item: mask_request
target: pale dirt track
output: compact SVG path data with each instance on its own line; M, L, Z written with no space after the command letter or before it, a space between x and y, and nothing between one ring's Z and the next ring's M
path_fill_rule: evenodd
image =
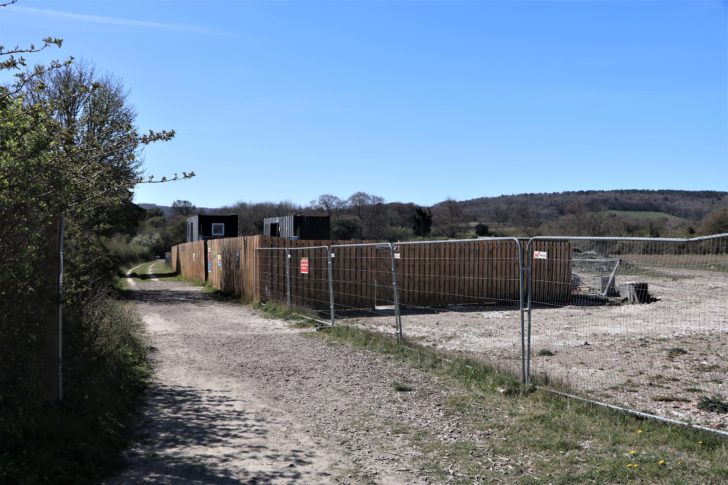
M215 300L198 288L172 282L149 281L138 284L133 292L151 344L157 349L154 355L156 374L139 427L139 443L128 452L128 469L107 483L352 483L423 483L428 481L421 467L432 460L405 438L415 432L446 444L465 438L482 449L487 477L469 477L444 463L445 475L469 482L515 481L518 467L514 460L489 455L487 443L497 435L491 430L466 425L459 416L445 411L445 403L452 390L423 373L369 353L325 342L304 334L312 331L294 329L283 322L264 318L249 307ZM413 392L395 392L393 381L411 384Z

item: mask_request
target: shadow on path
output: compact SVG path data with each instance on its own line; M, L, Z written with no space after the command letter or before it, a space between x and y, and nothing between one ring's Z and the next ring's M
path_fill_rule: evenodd
M315 482L316 478L308 474L304 475L299 468L311 464L315 453L311 451L296 449L275 449L276 444L269 434L270 422L244 410L244 403L235 399L229 391L212 389L197 389L189 387L158 385L149 393L147 408L142 422L140 442L129 453L129 470L107 484L138 483L270 484ZM319 480L325 480L327 473L318 473Z
M204 293L197 288L187 289L171 289L145 288L149 283L143 284L145 285L131 291L126 291L125 295L129 300L133 300L140 303L163 304L187 304L213 301L209 295Z

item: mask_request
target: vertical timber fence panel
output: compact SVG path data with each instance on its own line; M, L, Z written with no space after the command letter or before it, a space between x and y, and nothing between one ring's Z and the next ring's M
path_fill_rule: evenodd
M206 258L204 241L196 241L175 246L177 259L175 263L175 269L181 275L187 278L198 281L205 282L205 270Z
M294 307L303 308L308 308L319 311L331 318L328 314L329 308L328 261L329 248L325 246L315 246L313 247L291 247L286 250L289 262L291 303Z
M394 285L397 276L393 275L394 255L391 243L355 243L351 244L335 244L330 247L332 266L333 305L336 319L350 325L364 327L374 330L401 336L401 330Z
M568 393L635 412L642 411L667 420L698 424L715 429L728 428L728 415L710 411L709 402L728 402L726 356L728 352L728 234L693 239L645 238L550 238L542 237L529 240L527 250L532 279L529 285L530 339L528 343L529 377L541 388ZM568 283L559 271L571 267ZM568 242L568 246L548 246L558 240Z
M398 264L397 277L401 289L399 293L403 333L408 338L414 338L442 349L466 351L473 357L516 376L524 377L524 354L522 350L522 308L521 273L523 265L523 253L520 240L513 238L490 238L492 239L404 242L393 244Z
M170 260L169 264L172 269L175 273L179 273L180 271L179 267L178 252L178 246L176 245L170 249Z

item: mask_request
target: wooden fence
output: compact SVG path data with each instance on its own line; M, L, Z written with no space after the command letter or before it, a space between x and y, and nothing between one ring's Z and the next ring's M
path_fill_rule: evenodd
M520 298L520 264L517 245L511 240L474 240L461 242L402 243L396 247L400 255L398 262L398 281L400 288L400 301L403 305L420 306L441 306L457 304L480 303L484 301L518 302ZM534 298L543 302L565 301L570 291L571 271L570 242L549 241L536 246L536 250L548 252L549 260L536 260L533 266ZM523 263L528 260L525 251L526 241L522 241Z
M172 267L176 273L188 278L202 282L206 281L205 262L205 241L197 241L173 246L171 250L171 259Z
M213 240L201 242L183 244L172 248L172 262L177 271L190 278L207 281L213 287L251 301L271 299L286 300L286 251L267 250L263 248L291 248L290 279L292 304L315 308L327 308L329 304L326 249L297 249L314 246L330 246L337 241L298 241L266 236L249 236ZM402 243L395 245L400 302L405 306L421 307L476 303L487 301L518 302L520 294L518 246L510 240L475 240L463 242ZM372 245L333 248L333 282L336 306L340 308L372 308L393 303L393 290L391 270L391 254L389 249ZM566 241L538 241L533 249L548 253L547 259L534 261L533 268L534 301L556 303L566 301L570 293L571 275L571 244ZM301 272L300 265L303 258L307 259L308 273ZM342 244L352 244L356 241L346 241Z

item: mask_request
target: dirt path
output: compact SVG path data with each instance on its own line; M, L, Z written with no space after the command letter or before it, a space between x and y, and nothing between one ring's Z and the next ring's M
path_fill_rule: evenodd
M134 294L155 352L156 377L141 426L144 436L129 453L129 469L108 483L426 483L424 467L441 467L448 477L468 478L461 472L437 460L438 446L421 446L423 437L445 446L464 439L486 454L492 431L465 425L458 416L445 412L444 405L451 391L427 375L366 352L325 343L279 321L264 318L248 307L214 300L198 288L171 282L150 281L137 284ZM512 465L497 457L486 457L492 474L487 481L507 481ZM413 392L396 392L394 381L408 383Z

